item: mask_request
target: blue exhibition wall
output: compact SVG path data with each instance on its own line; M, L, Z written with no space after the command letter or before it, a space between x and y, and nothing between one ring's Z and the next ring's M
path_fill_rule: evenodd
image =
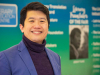
M47 43L46 46L46 47L59 54L61 58L61 65L62 75L100 75L100 0L38 0L38 2L40 2L44 4L44 5L48 7L50 14L50 25L49 32L46 38ZM22 39L22 34L19 28L20 20L20 13L21 9L29 3L31 2L35 2L37 0L4 0L0 1L0 51L6 50L8 48L19 43ZM81 42L78 51L81 57L77 59L70 59L70 36L69 36L71 32L74 28L77 28L81 30Z

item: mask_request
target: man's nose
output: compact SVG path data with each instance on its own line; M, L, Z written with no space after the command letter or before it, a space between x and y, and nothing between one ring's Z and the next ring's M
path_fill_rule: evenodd
M33 26L34 26L35 29L40 29L41 27L40 22L36 21Z
M79 37L77 37L77 40L80 41L82 39Z

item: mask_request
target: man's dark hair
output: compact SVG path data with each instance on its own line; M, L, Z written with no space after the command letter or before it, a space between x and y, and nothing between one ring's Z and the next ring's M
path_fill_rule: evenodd
M80 29L76 28L75 28L71 31L70 36L70 38L74 38L74 36L75 36L77 32L81 34L81 33Z
M34 10L43 12L46 16L48 21L48 26L49 28L50 21L49 12L48 8L41 3L39 2L32 2L30 3L21 10L20 15L20 25L21 23L24 27L24 22L26 18L27 12L27 11Z

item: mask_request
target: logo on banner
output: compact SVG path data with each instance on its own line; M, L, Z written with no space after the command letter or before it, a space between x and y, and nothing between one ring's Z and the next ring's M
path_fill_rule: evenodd
M17 25L17 5L15 4L0 4L0 27L16 27Z

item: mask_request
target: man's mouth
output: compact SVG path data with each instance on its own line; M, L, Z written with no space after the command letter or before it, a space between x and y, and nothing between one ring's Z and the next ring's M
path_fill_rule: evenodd
M33 33L37 34L42 33L42 31L30 31Z

